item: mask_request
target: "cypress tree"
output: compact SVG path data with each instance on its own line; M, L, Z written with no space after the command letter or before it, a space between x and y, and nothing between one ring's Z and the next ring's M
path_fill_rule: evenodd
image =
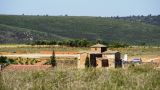
M90 67L90 61L88 56L87 55L85 62L85 67Z
M51 58L51 64L53 67L57 65L56 64L55 54L54 50L53 50Z

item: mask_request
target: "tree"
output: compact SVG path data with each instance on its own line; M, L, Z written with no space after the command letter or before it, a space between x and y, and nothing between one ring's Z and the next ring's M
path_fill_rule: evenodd
M0 63L7 63L7 57L1 56L0 57Z
M54 50L53 50L51 58L51 63L52 67L56 66L57 62L56 64L55 54Z
M68 16L66 13L65 16Z
M141 45L144 46L147 44L144 42L142 42Z
M88 43L87 40L84 39L80 41L80 46L83 47L87 47Z
M97 39L96 42L97 43L101 43L103 41L101 39Z
M85 62L85 67L90 67L90 60L88 56L87 55Z

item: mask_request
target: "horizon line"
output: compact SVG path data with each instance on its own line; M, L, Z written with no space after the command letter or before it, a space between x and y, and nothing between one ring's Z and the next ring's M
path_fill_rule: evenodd
M5 15L18 16L73 16L77 17L75 16L80 17L124 17L137 16L159 16L160 14L155 14L141 15L128 15L122 16L118 15L114 16L100 16L92 15L94 16L90 15L69 15L67 14L57 15L43 14L23 14L25 13L19 14L1 14L0 12L0 15Z

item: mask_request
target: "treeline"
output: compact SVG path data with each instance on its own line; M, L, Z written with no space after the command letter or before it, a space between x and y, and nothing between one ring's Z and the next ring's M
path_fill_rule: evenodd
M120 48L120 47L124 48L129 46L129 44L124 43L120 42L116 42L108 43L104 41L100 40L91 41L83 39L82 40L78 39L74 39L76 40L69 40L57 41L59 40L55 41L57 40L49 41L45 40L41 41L36 41L32 43L28 43L31 45L59 45L63 46L76 47L91 47L89 46L93 45L97 43L100 43L106 45L107 47Z
M73 47L87 47L93 43L93 42L85 40L85 39L80 40L78 39L74 40L68 40L56 41L58 40L49 41L45 40L41 41L36 41L32 43L29 44L33 45L61 45Z
M146 16L141 15L135 16L135 15L124 17L115 16L117 17L110 17L113 19L117 19L130 21L135 22L142 22L150 24L157 25L159 26L160 24L160 15L152 15L150 14Z

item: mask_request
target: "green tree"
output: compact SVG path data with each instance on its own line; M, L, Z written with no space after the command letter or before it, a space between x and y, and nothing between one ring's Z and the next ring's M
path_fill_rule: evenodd
M88 56L87 55L85 62L85 67L90 67L90 60Z
M96 42L97 43L102 43L102 40L101 39L97 39Z
M55 67L57 63L56 62L55 54L54 50L53 50L51 58L51 64L54 68Z
M1 56L0 57L0 63L7 63L7 57Z

